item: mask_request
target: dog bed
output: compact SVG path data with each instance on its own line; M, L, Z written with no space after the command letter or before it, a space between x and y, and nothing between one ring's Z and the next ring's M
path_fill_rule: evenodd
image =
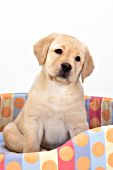
M30 153L16 153L8 151L4 146L4 141L2 131L5 125L12 121L16 118L23 106L27 98L27 94L23 93L17 93L13 94L4 94L0 95L0 153L0 170L113 170L113 125L112 127L113 121L113 99L109 98L99 97L93 97L85 96L85 104L87 112L87 118L89 125L91 129L82 133L81 133L60 147L56 149L49 151L38 152ZM110 126L103 126L108 125Z

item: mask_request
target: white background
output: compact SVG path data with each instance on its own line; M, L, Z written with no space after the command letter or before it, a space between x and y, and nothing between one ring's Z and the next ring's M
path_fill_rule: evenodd
M90 77L86 79L83 85L85 89L85 94L89 95L113 97L113 0L39 0L1 0L0 3L0 93L9 92L28 92L30 87L35 79L37 73L40 69L37 61L34 55L32 47L35 42L41 38L53 32L69 34L75 36L86 44L89 48L92 55L94 59L95 65L95 69L93 73Z

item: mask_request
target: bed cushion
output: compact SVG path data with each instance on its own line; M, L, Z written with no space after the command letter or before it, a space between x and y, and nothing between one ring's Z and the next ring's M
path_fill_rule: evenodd
M109 98L99 97L93 97L85 96L85 104L87 112L87 118L89 125L92 129L81 133L60 147L56 149L49 151L38 152L30 153L25 153L21 154L8 151L4 146L4 141L2 132L0 134L0 170L112 170L113 168L113 110L113 99ZM17 93L13 94L9 93L0 95L0 127L1 131L2 131L5 125L15 119L24 105L27 98L27 93ZM107 125L109 126L102 126Z

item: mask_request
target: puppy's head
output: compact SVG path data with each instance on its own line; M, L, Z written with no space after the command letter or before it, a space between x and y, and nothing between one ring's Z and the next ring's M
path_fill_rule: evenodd
M94 68L93 60L86 46L81 42L75 38L67 35L57 34L52 34L42 39L34 45L34 52L39 62L39 64L44 66L46 70L48 75L51 79L52 80L54 80L62 82L77 82L81 74L82 82L83 82L85 78L91 74Z

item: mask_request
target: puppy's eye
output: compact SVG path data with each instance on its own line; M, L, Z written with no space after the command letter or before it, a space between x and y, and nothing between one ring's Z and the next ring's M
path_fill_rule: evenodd
M60 49L55 49L55 53L60 54L62 54L63 50L62 52L62 49L58 48Z
M75 61L80 62L81 59L80 56L76 56L75 59Z

